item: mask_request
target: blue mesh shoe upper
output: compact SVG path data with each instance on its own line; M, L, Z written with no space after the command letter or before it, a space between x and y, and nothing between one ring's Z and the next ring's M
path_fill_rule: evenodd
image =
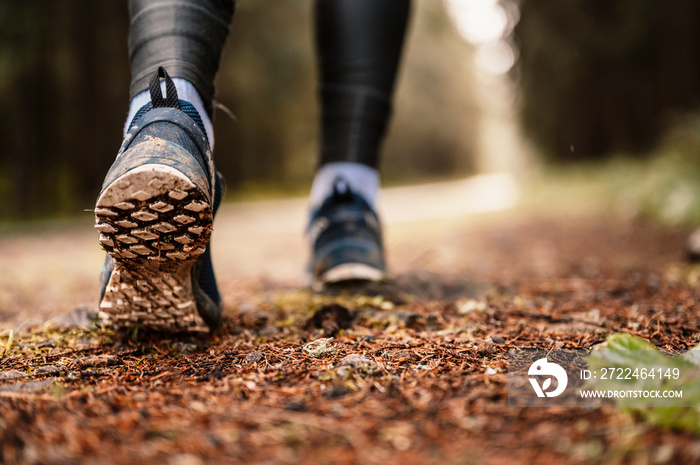
M382 240L381 224L378 215L361 196L353 192L344 180L340 179L335 182L333 193L312 215L307 234L312 246L312 255L308 270L315 280L321 279L328 272L343 265L363 265L383 273L387 271ZM360 276L348 275L347 280L364 278Z

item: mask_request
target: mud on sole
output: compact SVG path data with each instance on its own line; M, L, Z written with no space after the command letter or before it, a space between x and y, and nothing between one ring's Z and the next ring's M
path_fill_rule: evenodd
M122 175L103 190L95 206L95 228L100 232L99 243L116 261L100 306L99 316L106 324L121 326L139 325L159 330L208 332L209 328L198 313L192 285L191 271L197 258L205 252L211 234L213 217L210 200L192 181L175 169L168 166L154 164L141 166Z

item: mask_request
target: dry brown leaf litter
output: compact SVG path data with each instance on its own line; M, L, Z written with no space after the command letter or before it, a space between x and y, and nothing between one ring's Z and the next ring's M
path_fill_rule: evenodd
M507 253L481 271L478 287L466 274L402 275L394 286L363 289L367 295L334 294L317 296L305 291L271 289L235 302L227 310L222 334L203 339L139 333L119 334L103 329L36 328L13 335L11 347L0 347L0 456L3 463L360 463L364 464L487 463L695 463L700 461L700 439L689 433L659 429L613 409L516 409L507 407L507 352L512 348L588 349L614 331L636 334L667 350L683 351L698 343L698 269L683 264L670 244L663 249L648 247L660 240L678 243L679 233L653 229L635 231L627 242L614 234L630 234L592 225L561 235L529 225L515 244L551 234L550 241L563 241L555 272L547 276ZM325 338L329 352L309 355L304 346ZM598 257L594 268L582 266L581 252ZM627 259L634 250L643 257L631 267ZM8 330L0 335L3 345L10 340Z

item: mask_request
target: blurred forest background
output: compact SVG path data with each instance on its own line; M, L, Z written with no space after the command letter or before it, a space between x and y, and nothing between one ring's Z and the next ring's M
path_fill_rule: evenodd
M481 130L489 111L492 83L509 88L505 101L513 110L542 162L553 163L598 160L622 153L630 157L651 157L672 140L674 154L690 166L700 165L700 120L692 117L700 102L700 3L688 0L416 0L398 86L394 117L384 151L382 167L386 183L413 182L460 177L484 168L479 164ZM0 10L0 219L76 213L92 207L104 175L119 148L128 103L127 4L120 0L2 0ZM218 79L218 101L235 115L235 120L219 110L215 116L217 166L227 178L230 195L307 192L316 162L318 115L313 47L312 0L239 0ZM472 35L465 27L471 11L482 9L487 4L491 16L472 16ZM495 36L474 34L490 22L500 26ZM481 59L486 53L508 55L512 61ZM700 170L681 169L686 176L700 174Z

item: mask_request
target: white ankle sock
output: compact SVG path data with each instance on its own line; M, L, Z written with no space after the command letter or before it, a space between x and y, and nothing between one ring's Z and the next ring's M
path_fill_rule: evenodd
M333 187L335 182L340 178L346 181L352 191L363 197L372 208L375 208L380 185L379 172L375 169L363 164L352 162L333 162L323 165L317 172L314 179L311 190L311 209L313 210L320 207L323 202L333 193Z
M192 104L200 115L212 150L214 146L214 133L212 123L205 110L202 100L194 86L190 82L180 78L173 78L179 99L184 100ZM151 101L149 90L146 90L136 95L131 101L130 107L124 129L125 135L133 118L141 107ZM161 91L165 94L165 83L161 82Z

